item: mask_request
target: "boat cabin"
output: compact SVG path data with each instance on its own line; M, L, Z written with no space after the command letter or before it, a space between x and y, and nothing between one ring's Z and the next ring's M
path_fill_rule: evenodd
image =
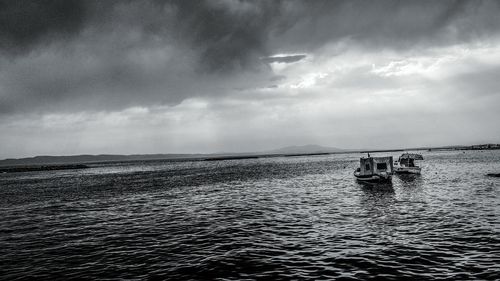
M359 175L362 176L379 175L383 173L392 174L394 169L393 168L393 156L387 157L376 157L360 158L360 162Z
M420 174L421 172L421 168L415 164L415 160L423 160L423 156L419 154L411 153L403 153L395 163L396 169L395 167L395 172L399 174Z
M401 155L398 160L400 166L405 167L417 167L415 164L415 160L423 160L423 156L419 154L409 153L405 153Z

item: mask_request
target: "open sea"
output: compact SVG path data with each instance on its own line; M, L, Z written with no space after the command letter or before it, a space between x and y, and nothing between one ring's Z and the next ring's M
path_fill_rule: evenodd
M465 151L422 152L425 160L419 162L423 174L419 176L394 176L392 185L369 185L357 183L352 175L362 153L215 161L155 161L90 164L91 169L0 174L0 280L213 280L439 280L500 280L500 178L486 177L487 173L500 173L500 150L492 151ZM400 152L372 154L393 155L396 160Z

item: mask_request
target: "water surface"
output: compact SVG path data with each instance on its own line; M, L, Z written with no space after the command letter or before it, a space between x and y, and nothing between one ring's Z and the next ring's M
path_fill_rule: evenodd
M449 152L423 152L425 160L421 162L422 176L395 176L392 185L377 186L357 184L352 173L359 163L360 154L345 154L302 157L287 157L218 161L161 161L93 164L91 169L0 174L0 277L5 280L32 279L118 279L159 280L208 279L231 280L260 279L368 280L374 279L463 280L498 280L500 269L500 178L485 177L488 172L500 172L500 151L453 151Z

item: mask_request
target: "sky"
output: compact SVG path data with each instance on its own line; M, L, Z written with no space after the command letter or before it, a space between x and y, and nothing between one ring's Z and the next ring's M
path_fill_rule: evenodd
M500 142L500 1L355 1L246 1L236 0L180 1L0 0L0 158L42 155L243 152L267 150L292 145L315 144L349 149L364 148L382 149Z

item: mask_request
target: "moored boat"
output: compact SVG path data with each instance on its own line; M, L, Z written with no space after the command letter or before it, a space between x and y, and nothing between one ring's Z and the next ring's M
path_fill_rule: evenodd
M399 174L420 174L421 172L421 168L415 164L415 160L423 160L423 156L419 154L411 153L404 153L399 157L398 161L395 162L395 172Z
M360 167L355 170L354 175L358 181L376 183L390 182L392 180L393 168L393 156L385 157L371 157L368 153L368 157L364 158L364 157L360 158Z

